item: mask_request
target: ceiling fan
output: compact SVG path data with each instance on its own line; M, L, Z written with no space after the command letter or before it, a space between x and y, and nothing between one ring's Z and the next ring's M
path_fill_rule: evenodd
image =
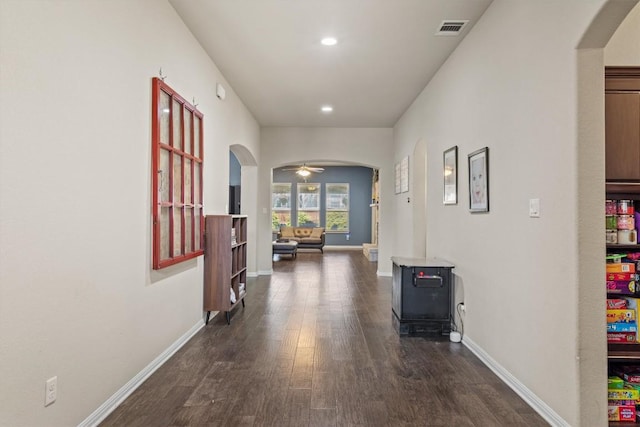
M308 177L312 173L322 173L324 170L324 168L307 166L306 164L301 165L303 166L288 168L283 168L284 171L288 171L293 170L297 171L295 173L304 178Z

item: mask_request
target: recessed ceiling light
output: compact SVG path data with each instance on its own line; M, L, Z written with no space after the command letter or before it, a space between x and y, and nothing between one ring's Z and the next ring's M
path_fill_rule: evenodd
M329 105L326 105L321 107L321 111L324 113L329 113L333 111L333 107Z
M321 44L325 45L326 46L332 46L337 44L337 39L333 37L326 37L321 40Z

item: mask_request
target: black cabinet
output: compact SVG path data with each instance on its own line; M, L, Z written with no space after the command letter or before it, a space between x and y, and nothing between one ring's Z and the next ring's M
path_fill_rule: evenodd
M453 265L445 261L434 259L392 257L393 264L392 281L392 311L394 324L400 335L425 334L448 334L451 330L451 324L454 310L453 305Z
M229 186L229 214L241 214L241 185L236 185L234 186Z

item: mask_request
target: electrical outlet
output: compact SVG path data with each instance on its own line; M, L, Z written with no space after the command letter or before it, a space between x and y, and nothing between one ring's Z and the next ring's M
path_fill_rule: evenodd
M55 402L57 398L57 376L54 376L46 381L45 396L45 407Z

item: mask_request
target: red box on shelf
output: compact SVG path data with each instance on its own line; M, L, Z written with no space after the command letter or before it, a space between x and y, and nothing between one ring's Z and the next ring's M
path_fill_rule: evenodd
M606 280L609 281L629 281L636 280L636 273L606 273Z
M633 388L637 388L640 383L640 365L616 365L612 368L612 372L620 378L624 380L625 383L629 383Z
M608 421L616 421L635 422L636 418L636 410L635 406L631 405L625 406L621 406L613 405L609 404L608 409Z
M607 333L607 342L610 343L633 344L636 343L636 332L617 332L615 333Z
M625 382L630 383L634 385L634 387L640 385L640 372L631 372L623 374L623 378Z
M607 299L607 304L606 308L609 309L626 309L627 307L627 300L618 298L616 299Z
M634 389L635 388L639 385L640 385L640 369L636 367L636 369L632 369L627 371L622 372L622 377L625 382L633 384Z

